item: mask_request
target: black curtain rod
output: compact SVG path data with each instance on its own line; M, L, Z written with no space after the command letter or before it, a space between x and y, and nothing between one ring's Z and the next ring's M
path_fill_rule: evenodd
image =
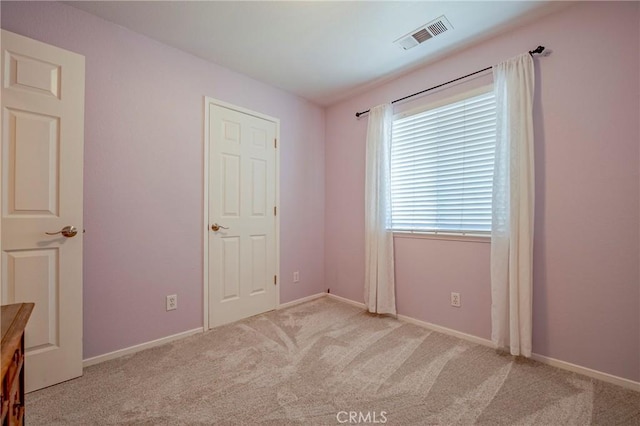
M485 68L466 75L432 87L392 101L391 104L393 104L410 98L424 93L466 78L483 72L492 69L491 65L490 67ZM537 48L528 52L532 56L535 54L540 54L545 50L545 46L538 46ZM360 112L356 112L356 117L358 118L362 115L370 112L370 109L365 111Z

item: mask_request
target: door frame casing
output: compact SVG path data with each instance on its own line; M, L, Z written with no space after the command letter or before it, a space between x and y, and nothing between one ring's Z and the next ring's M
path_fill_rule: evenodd
M277 308L280 304L280 240L279 236L280 222L280 148L281 144L280 135L280 119L207 96L204 96L204 124L203 129L204 179L203 198L204 202L203 245L203 331L210 330L209 323L209 210L210 149L212 142L210 138L210 106L214 105L256 117L274 123L276 128L275 133L277 144L275 151L275 206L277 210L275 217L275 273L278 278L275 286L276 296L275 307Z

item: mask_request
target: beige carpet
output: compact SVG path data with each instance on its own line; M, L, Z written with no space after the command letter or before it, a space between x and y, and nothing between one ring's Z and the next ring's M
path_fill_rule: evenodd
M389 318L370 315L355 307L327 298L258 316L156 348L87 368L83 377L30 394L26 398L27 425L108 424L183 425L283 425L287 424L328 425L364 423L398 425L589 425L640 425L640 394L535 362L518 360L490 349Z

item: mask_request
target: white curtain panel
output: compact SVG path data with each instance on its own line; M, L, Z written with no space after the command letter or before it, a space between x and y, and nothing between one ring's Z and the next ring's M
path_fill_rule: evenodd
M366 146L365 209L365 259L366 263L365 278L365 305L370 312L384 314L396 314L394 267L393 234L388 228L390 221L390 159L392 116L392 108L389 103L372 108L369 113Z
M492 342L499 348L509 346L511 354L530 357L532 348L532 283L534 204L534 147L532 114L534 87L534 67L532 57L527 53L493 66L493 72L497 114L497 126L492 208L491 264L492 313Z

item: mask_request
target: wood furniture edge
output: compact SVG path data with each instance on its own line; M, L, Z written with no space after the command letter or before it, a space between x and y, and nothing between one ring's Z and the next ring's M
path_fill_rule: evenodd
M7 329L6 333L2 336L1 347L1 376L4 377L12 361L13 355L14 355L12 351L6 351L5 348L10 347L14 347L19 344L18 342L22 337L22 333L35 305L34 303L22 303L18 308L18 310L12 322ZM5 337L9 337L12 338L5 341ZM9 307L13 305L5 305Z

